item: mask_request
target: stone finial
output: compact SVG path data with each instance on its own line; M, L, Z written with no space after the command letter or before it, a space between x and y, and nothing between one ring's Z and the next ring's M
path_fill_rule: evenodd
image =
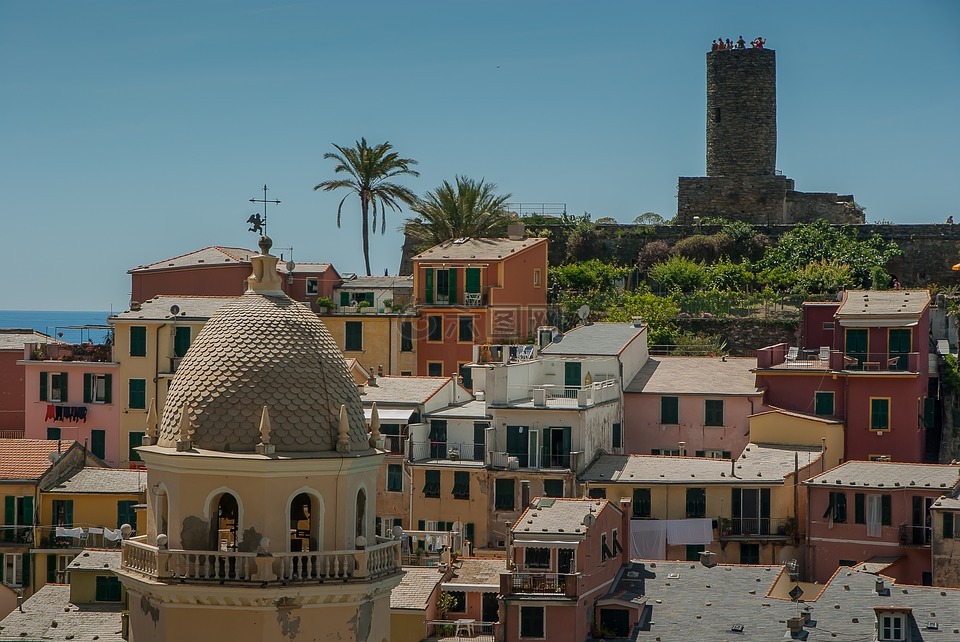
M179 425L179 436L176 447L179 452L188 451L192 449L192 437L194 430L189 419L189 410L185 404L181 410L181 415Z
M264 405L263 407L260 425L259 429L261 438L260 442L256 447L256 452L260 454L271 454L275 452L275 445L270 443L271 422L269 416L268 406Z
M377 407L376 402L373 402L371 409L370 434L369 443L370 447L376 448L381 438L379 413Z
M158 424L155 399L151 399L146 420L146 431L141 443L141 445L154 445L157 441Z
M259 243L262 254L250 257L253 272L247 280L248 291L262 294L283 295L281 279L276 269L279 258L268 253L272 245L272 241L269 237L263 236Z
M349 430L349 420L346 405L341 405L339 417L337 451L342 454L350 453Z

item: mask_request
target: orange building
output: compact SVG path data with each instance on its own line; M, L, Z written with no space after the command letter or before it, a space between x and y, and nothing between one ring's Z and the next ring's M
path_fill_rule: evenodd
M547 295L548 239L512 237L508 239L478 239L470 238L451 240L433 247L413 258L414 296L419 316L415 334L417 349L417 375L440 376L460 372L469 388L469 370L463 366L472 361L472 345L488 343L523 343L530 339L537 328L546 322Z

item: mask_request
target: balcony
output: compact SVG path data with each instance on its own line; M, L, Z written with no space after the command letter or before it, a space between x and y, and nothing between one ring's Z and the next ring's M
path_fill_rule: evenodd
M145 543L142 538L123 541L121 566L124 571L145 576L153 580L172 583L195 582L226 582L270 584L341 582L366 581L398 572L401 568L401 544L399 540L380 543L362 550L310 552L284 552L261 554L249 552L166 550Z
M478 466L482 466L484 462L485 448L483 443L449 441L411 441L410 462L465 463L472 463Z
M507 385L507 400L497 399L488 399L488 407L516 407L562 409L568 408L577 410L620 399L621 392L619 379L613 378L583 386L563 386L551 384L521 385Z
M33 545L33 537L34 529L30 526L2 526L0 529L0 545Z
M852 353L846 354L837 350L801 350L788 346L785 342L757 350L758 369L786 370L793 371L816 370L845 372L914 373L920 371L920 355L916 352L899 354L886 352Z
M578 599L578 581L579 574L573 574L526 572L513 572L500 574L500 591L505 596L551 596L565 598Z
M34 361L87 362L107 363L112 362L112 344L97 344L86 342L79 344L62 344L50 343L26 344L33 347L26 354L27 360Z
M785 518L739 518L720 518L718 522L719 541L780 541L795 540L799 534L797 520L791 517Z
M468 640L472 642L494 642L496 638L495 629L500 623L479 621L471 619L458 619L456 620L430 620L426 622L425 640L432 641L457 641Z
M930 546L931 542L931 527L905 524L899 525L899 542L901 546L919 546L921 547Z
M504 452L490 452L488 464L491 468L498 469L515 470L519 469L530 470L545 470L568 471L578 470L582 460L582 451L550 453L542 460L538 460L536 456L532 457L528 454Z
M387 451L387 455L400 456L404 456L406 452L408 436L404 435L395 435L380 433L383 440L382 448Z

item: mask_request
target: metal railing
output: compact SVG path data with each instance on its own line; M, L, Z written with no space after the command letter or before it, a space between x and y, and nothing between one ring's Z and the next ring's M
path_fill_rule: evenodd
M34 530L32 526L2 526L0 529L0 543L7 544L33 544L33 534Z
M381 437L385 440L383 446L389 455L406 455L406 444L408 437L404 435L391 435L381 433Z
M474 640L478 642L492 642L495 638L495 627L500 623L494 622L481 621L466 618L458 619L431 620L426 621L425 634L426 638L441 640L448 638L456 640Z
M563 386L551 384L525 385L507 385L507 403L525 403L531 400L534 406L561 407L576 407L589 406L618 399L620 391L619 379L612 378L583 386ZM495 405L503 402L489 398L488 403Z
M501 578L505 578L505 585L501 587L505 593L515 595L539 595L543 594L577 596L576 574L525 572L502 573Z
M718 528L721 539L739 538L743 539L784 538L791 537L796 533L797 523L794 518L720 518Z
M908 546L927 546L931 544L931 538L932 530L930 526L902 524L899 527L899 540L901 545Z
M457 461L473 461L484 462L485 447L483 443L450 441L413 441L411 445L410 461L419 461L431 459Z
M124 541L122 551L122 567L158 580L167 581L225 581L270 583L275 582L293 582L366 580L395 572L401 568L400 541L388 541L360 550L262 553L227 551L166 550L147 544L139 538Z

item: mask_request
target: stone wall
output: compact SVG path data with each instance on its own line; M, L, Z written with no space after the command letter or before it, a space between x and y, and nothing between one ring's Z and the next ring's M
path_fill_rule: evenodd
M687 225L692 224L694 216L711 216L744 221L754 224L784 223L784 201L786 193L794 189L794 181L782 175L759 176L680 177L678 183L678 222Z
M852 195L839 195L835 193L811 193L792 191L787 191L784 198L783 221L790 223L810 223L821 219L825 219L833 223L844 224L860 224L864 222L863 212L856 204Z
M722 337L727 345L727 349L732 356L741 356L754 357L757 349L783 342L793 345L800 345L801 324L798 319L727 318L715 318L681 318L676 320L680 328L686 331Z

